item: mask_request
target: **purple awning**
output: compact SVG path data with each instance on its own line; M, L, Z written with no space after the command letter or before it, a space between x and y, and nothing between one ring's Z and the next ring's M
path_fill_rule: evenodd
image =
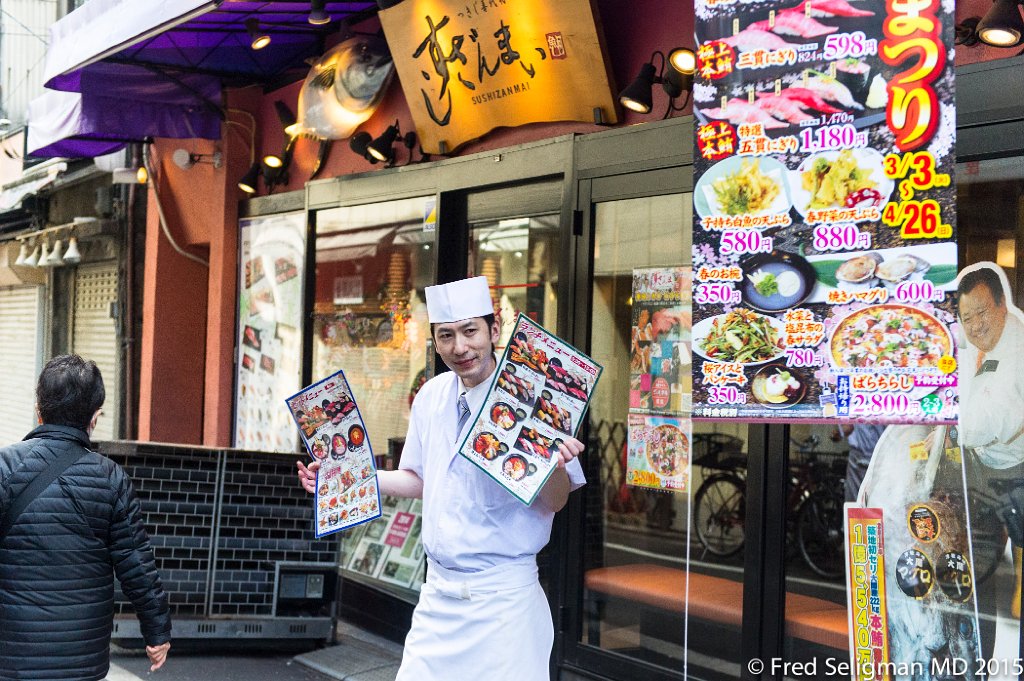
M29 107L27 153L36 157L93 157L113 152L130 142L156 137L218 139L220 135L220 118L216 112L202 105L174 102L174 92L167 84L154 80L150 74L130 74L146 83L137 84L137 91L146 96L133 100L126 100L116 96L104 96L102 88L86 87L83 94L67 92L50 91L31 101ZM219 101L219 90L206 93L213 101ZM125 74L127 82L133 79ZM85 78L87 84L91 74Z
M320 26L309 25L309 2L256 2L235 0L91 0L52 25L44 77L49 89L82 94L36 107L29 129L30 153L37 156L92 156L112 150L124 142L156 137L219 139L222 113L221 90L226 86L281 83L301 76L308 68L305 59L323 53L327 37L337 32L339 20L359 21L376 13L375 1L326 2L331 24ZM272 39L269 47L253 51L245 22L254 18Z
M276 82L293 70L303 74L308 68L304 59L323 53L327 36L337 33L339 20L359 21L376 13L376 3L372 1L326 2L326 10L333 20L330 24L315 27L307 22L310 2L257 2L237 0L91 0L52 26L44 78L46 86L52 89L79 91L85 86L83 76L93 70L96 63L144 66L165 74L189 73L219 79L226 85L243 85ZM245 24L246 19L255 19L272 39L270 45L260 50L253 50Z

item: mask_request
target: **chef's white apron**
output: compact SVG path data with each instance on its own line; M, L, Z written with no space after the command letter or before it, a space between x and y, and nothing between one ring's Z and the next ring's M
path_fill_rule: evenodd
M553 640L553 626L548 602L538 581L535 557L473 573L455 572L429 560L427 575L405 644L403 660L396 681L546 681L550 678L549 661Z

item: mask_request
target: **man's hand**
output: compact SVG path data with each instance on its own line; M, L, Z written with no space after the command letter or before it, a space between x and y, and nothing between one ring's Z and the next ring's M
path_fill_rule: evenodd
M316 461L308 465L308 466L301 461L296 461L297 474L300 485L310 494L315 493L316 473L320 466L320 462Z
M560 457L557 463L558 468L565 468L566 465L581 454L585 447L582 442L572 437L568 437L559 444L559 451Z
M147 646L146 649L147 654L152 664L151 665L150 672L155 671L162 667L167 657L170 646L170 642L166 642L156 646Z

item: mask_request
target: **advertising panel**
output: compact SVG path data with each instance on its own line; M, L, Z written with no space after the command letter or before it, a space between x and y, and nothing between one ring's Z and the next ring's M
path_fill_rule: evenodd
M289 415L279 408L282 401L301 387L301 339L306 220L302 212L240 219L240 255L238 324L234 427L234 447L277 452L294 451L296 445L295 432Z
M869 420L890 423L951 422L957 414L953 307L956 270L954 166L953 7L934 0L911 3L833 0L773 1L697 0L698 66L694 88L695 121L693 395L694 418Z

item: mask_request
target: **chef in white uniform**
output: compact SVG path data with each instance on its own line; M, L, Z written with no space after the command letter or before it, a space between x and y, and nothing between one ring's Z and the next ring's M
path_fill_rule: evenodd
M414 615L397 681L458 681L481 678L490 681L542 681L548 679L553 627L547 599L538 581L536 555L549 541L553 515L565 505L569 492L586 483L577 457L584 447L576 438L565 438L556 470L529 507L456 452L461 434L482 406L498 366L493 347L500 335L485 277L477 277L426 288L427 311L437 351L450 370L425 383L415 398L399 470L377 472L382 494L423 498L423 542L428 560L427 576ZM316 466L297 462L300 481L309 492L314 491Z

